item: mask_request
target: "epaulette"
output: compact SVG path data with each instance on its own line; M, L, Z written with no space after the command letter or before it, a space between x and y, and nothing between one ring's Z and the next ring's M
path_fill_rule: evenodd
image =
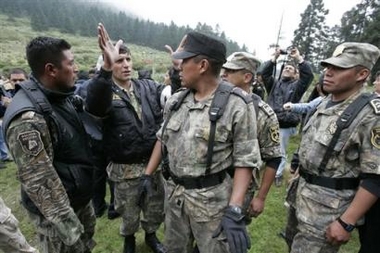
M371 106L373 107L374 111L375 114L378 115L380 114L380 97L377 97L373 99L370 102Z
M243 101L247 104L252 102L253 100L251 96L245 91L242 89L238 87L234 87L231 92L231 94L237 95L238 96L243 99Z

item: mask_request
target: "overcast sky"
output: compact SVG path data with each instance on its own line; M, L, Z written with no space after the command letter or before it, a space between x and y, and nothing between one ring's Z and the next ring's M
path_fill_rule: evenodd
M301 19L300 14L304 12L311 0L228 0L224 1L202 0L189 0L185 1L171 0L102 0L104 1L117 3L120 7L130 10L146 19L156 22L163 22L168 24L172 21L179 26L188 25L193 29L198 22L205 23L215 28L215 24L219 24L221 31L225 31L227 37L239 43L240 47L244 44L248 47L250 51L256 50L257 56L261 57L267 57L268 53L268 46L273 43L276 43L281 21L281 17L283 14L283 20L281 28L281 35L283 39L279 41L280 46L284 48L290 45L293 35L294 30L298 28L299 23ZM324 0L325 8L330 11L327 17L327 24L331 26L339 23L343 13L349 10L362 0L346 0L342 1L332 0Z

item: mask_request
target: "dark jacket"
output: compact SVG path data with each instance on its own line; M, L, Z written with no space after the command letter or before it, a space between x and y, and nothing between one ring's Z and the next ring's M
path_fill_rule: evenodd
M130 101L128 95L110 80L106 73L102 72L100 75L104 77L101 81L96 81L97 79L89 84L86 102L88 111L92 114L99 117L103 117L103 142L107 156L114 162L125 164L140 163L148 160L150 156L156 141L156 133L160 127L163 120L162 115L162 109L160 106L160 97L162 86L151 80L146 79L140 80L133 79L132 82L134 93L142 109L142 118L140 119ZM115 96L118 99L111 99Z
M88 204L92 197L92 180L94 168L89 147L88 140L82 121L71 100L73 92L63 93L56 93L45 89L39 84L35 82L31 79L28 85L33 85L41 91L38 93L45 97L50 104L52 111L50 115L45 115L50 134L52 141L54 153L53 165L68 195L71 205L75 210ZM14 97L11 106L7 109L3 124L5 129L7 129L11 121L18 115L23 112L30 111L35 111L43 116L45 114L35 106L24 90L20 88ZM22 203L30 212L39 213L38 209L25 193L22 190Z
M273 69L276 65L271 61L269 61L264 64L262 71L263 80L268 93L267 102L273 109L275 112L279 121L280 128L285 128L296 127L299 123L301 118L299 114L289 111L291 112L283 110L283 105L288 102L299 103L303 95L308 88L314 77L310 65L305 61L299 65L299 71L300 75L298 80L290 80L286 81L282 79L275 81L273 77Z

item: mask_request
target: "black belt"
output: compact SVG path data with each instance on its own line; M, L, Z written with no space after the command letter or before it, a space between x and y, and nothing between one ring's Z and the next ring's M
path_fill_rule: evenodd
M209 174L204 176L196 177L189 177L181 178L174 176L171 172L171 177L175 184L177 184L181 185L186 189L200 189L209 187L217 185L222 183L224 180L226 176L226 171L224 170L213 174Z
M313 184L336 190L355 189L358 187L360 181L359 178L332 178L326 177L310 174L302 170L302 167L299 172L301 177L303 177L307 183Z

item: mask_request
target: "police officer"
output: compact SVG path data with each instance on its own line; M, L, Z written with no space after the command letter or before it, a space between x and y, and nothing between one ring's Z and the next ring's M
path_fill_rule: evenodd
M80 117L72 101L74 89L75 71L74 56L70 50L71 45L63 39L47 37L38 37L31 40L26 47L26 55L32 74L29 81L21 84L6 112L3 123L7 145L18 168L18 178L21 183L21 191L22 203L37 228L37 233L41 251L45 253L58 252L89 253L95 244L92 238L94 233L95 223L95 215L90 201L92 196L92 175L94 167L90 157L88 139Z
M167 149L167 157L169 161L169 174L174 186L172 191L167 193L167 203L165 215L165 245L170 253L179 252L186 252L190 240L194 238L201 252L217 253L226 252L246 252L250 245L249 237L246 231L243 212L243 205L244 197L252 176L252 169L258 167L259 157L259 151L256 135L255 111L248 95L240 89L224 82L219 79L221 67L225 61L226 51L225 45L219 41L200 33L190 31L182 40L178 49L171 55L175 59L183 59L180 68L180 76L185 90L175 93L168 101L165 106L166 120L157 135L158 139L145 172L146 181L142 181L141 186L149 193L150 179L162 158L161 152ZM225 105L224 112L213 127L210 122L209 117L209 110L215 99L221 95L219 91L222 87L232 87L233 91L228 98L223 101ZM234 178L233 183L227 172L230 167L234 168ZM218 111L219 107L213 107L211 114ZM216 130L213 138L210 132L212 128ZM181 96L182 102L177 104ZM174 105L179 106L174 110Z
M132 79L132 58L130 50L124 45L120 43L114 47L110 41L107 32L101 23L99 27L100 46L103 52L104 62L100 75L110 77L107 83L94 81L89 84L87 98L87 109L90 113L103 119L103 143L106 154L110 161L107 168L110 180L115 181L115 210L122 215L122 223L120 229L121 235L125 237L123 253L130 253L135 252L135 234L138 230L140 225L140 215L142 211L141 225L145 233L145 243L156 253L167 252L155 234L164 219L164 189L163 180L160 170L153 175L154 191L149 201L141 201L137 198L139 182L152 151L156 139L155 135L162 122L162 111L160 105L160 90L162 86L149 79Z
M18 227L18 221L15 216L11 212L11 211L5 204L2 198L0 196L0 249L5 252L10 253L38 253L38 250L29 245L24 236Z
M355 227L363 222L362 217L377 199L379 190L380 120L380 99L370 94L364 95L364 84L380 55L380 50L376 47L367 43L346 42L338 46L335 50L332 57L320 62L325 67L324 90L332 95L324 99L302 129L302 138L299 150L300 167L299 172L301 177L298 186L296 204L298 227L298 233L294 236L291 252L338 252L340 245L348 241L352 231Z
M252 195L259 185L257 181L260 177L255 169L253 176L254 180L248 195L248 203L250 202L249 212L252 216L256 217L262 213L264 209L265 201L267 195L275 177L276 171L281 161L281 154L279 138L279 124L276 115L270 106L263 101L259 96L251 92L250 88L258 67L260 66L260 60L251 54L246 52L236 52L226 59L228 60L223 66L224 72L223 70L222 78L251 94L256 111L257 123L257 132L260 150L261 158L265 163L265 169L260 187L259 186L257 194L252 200Z

